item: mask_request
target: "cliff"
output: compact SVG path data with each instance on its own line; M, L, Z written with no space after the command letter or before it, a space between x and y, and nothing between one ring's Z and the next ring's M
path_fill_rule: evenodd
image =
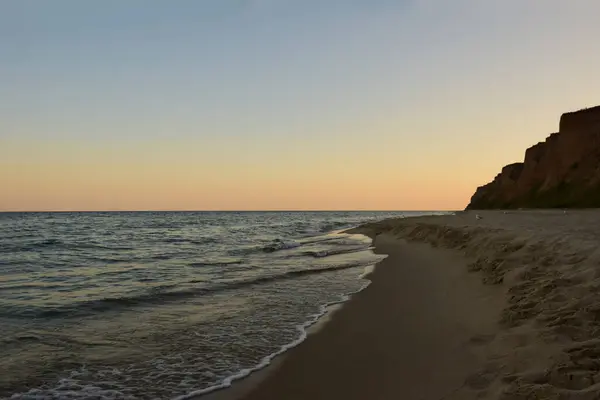
M560 119L559 132L551 134L546 140L526 149L524 162L506 165L492 182L478 188L466 209L552 208L577 208L600 207L600 106L563 114Z

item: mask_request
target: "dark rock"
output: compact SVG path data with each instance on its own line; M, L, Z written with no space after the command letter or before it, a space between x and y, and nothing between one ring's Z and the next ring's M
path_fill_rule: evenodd
M466 209L506 209L529 208L579 208L600 207L600 106L564 114L560 118L559 132L551 134L546 140L526 149L524 162L506 165L492 182L478 188Z

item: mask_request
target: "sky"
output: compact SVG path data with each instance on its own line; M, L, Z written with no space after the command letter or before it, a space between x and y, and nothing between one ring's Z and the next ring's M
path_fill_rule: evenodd
M0 0L0 211L41 210L454 210L464 208L477 186L487 183L508 163L522 161L525 149L557 130L561 113L600 104L600 23L600 3L596 0L271 0Z

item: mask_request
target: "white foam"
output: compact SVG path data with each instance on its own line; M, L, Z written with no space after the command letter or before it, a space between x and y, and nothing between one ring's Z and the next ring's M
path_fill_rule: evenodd
M195 391L173 398L173 400L183 400L190 399L197 396L228 388L231 386L234 381L244 378L252 373L269 366L274 358L297 346L307 338L308 334L308 328L315 324L322 317L329 311L332 306L346 302L351 298L351 296L364 290L372 283L368 281L359 289L341 296L340 300L330 302L320 305L319 312L311 316L310 319L295 327L299 331L300 335L297 339L283 346L277 351L266 356L254 367L243 369L236 373L227 377L219 384ZM369 265L359 277L361 279L374 269L374 265Z
M366 267L365 267L364 271L359 277L359 278L364 279L375 270L375 265L370 265ZM382 258L382 260L388 256L386 255L381 255L385 257Z
M367 288L371 282L367 280L359 289L341 296L337 300L320 305L318 312L310 316L308 320L296 326L299 336L290 343L281 346L279 350L264 357L254 367L243 369L227 377L218 384L201 389L191 391L173 398L173 400L181 400L190 399L194 397L230 387L233 382L246 377L252 373L270 365L273 359L303 342L307 338L309 328L314 325L323 317L331 311L333 306L347 302L353 295ZM103 389L96 385L79 383L76 379L78 375L85 374L85 366L81 371L74 371L70 378L60 379L58 387L51 389L31 389L27 393L15 394L10 399L33 400L38 400L51 398L78 399L93 397L105 400L122 399L133 399L134 397L114 389ZM359 278L363 279L374 270L375 265L371 264L365 267ZM155 368L160 369L160 362L158 359L154 364ZM356 234L352 237L363 237L367 240L371 240L363 235ZM377 255L381 258L375 262L381 261L387 255ZM120 374L120 370L110 371L115 374ZM283 245L291 245L295 247L292 243L287 242ZM185 385L191 390L192 386Z

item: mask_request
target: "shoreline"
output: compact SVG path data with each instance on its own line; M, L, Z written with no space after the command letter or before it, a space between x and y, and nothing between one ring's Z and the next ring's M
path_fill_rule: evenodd
M368 266L381 259L367 249L372 243L366 236L328 235L332 227L356 225L356 221L385 217L391 214L334 214L319 216L309 214L292 218L284 214L273 214L273 223L262 215L255 216L256 222L234 215L219 216L232 233L215 246L210 221L200 223L184 215L183 221L174 221L168 216L155 216L163 222L148 221L158 238L149 253L139 256L135 249L146 244L146 236L134 237L135 241L124 247L120 237L106 234L106 247L124 248L112 268L119 274L106 274L103 258L94 252L105 252L100 246L81 255L77 261L65 263L65 273L74 278L66 281L64 287L69 294L62 302L50 304L34 300L52 290L33 285L22 291L32 298L21 305L11 299L22 288L6 283L8 307L4 348L8 352L3 365L9 368L1 378L0 393L13 397L70 395L89 396L88 386L100 396L105 390L117 396L127 396L129 392L142 397L173 398L220 383L243 368L256 366L265 357L302 336L297 328L317 313L323 304L342 300L342 295L361 289L367 281L358 278ZM15 255L21 254L20 249L32 249L51 260L56 251L70 253L78 244L63 240L47 240L30 239L17 240L14 245ZM136 216L127 216L119 233L126 237L141 222ZM180 222L194 226L189 232L185 229L173 236L161 234ZM32 216L32 221L41 233L54 220L50 217L39 219ZM103 279L121 282L119 287L109 293L102 292ZM186 266L178 274L163 274L172 262ZM90 271L94 278L79 286L77 276ZM103 217L98 231L109 231L113 220ZM120 264L140 256L134 268L119 268ZM84 240L94 233L75 230L74 237ZM77 229L78 221L68 219L62 222L69 229ZM141 274L150 278L143 286L136 280ZM175 251L193 245L194 253ZM77 265L91 267L70 271L68 267ZM84 297L78 295L89 287L95 288ZM33 317L28 319L11 318L21 314ZM276 248L272 253L266 249L273 243ZM41 353L44 363L35 363ZM151 332L138 326L157 328ZM71 324L77 324L77 330L70 329ZM37 279L35 274L25 278ZM160 285L158 292L151 288Z
M259 383L268 377L286 357L288 353L305 342L308 337L323 329L336 313L340 310L351 300L353 296L366 290L372 283L369 277L375 270L376 264L365 266L363 272L356 277L366 282L356 291L344 294L339 300L327 303L321 305L318 313L311 316L309 320L297 327L301 335L296 340L284 345L276 352L265 356L259 363L252 367L237 372L218 385L213 386L176 397L172 400L193 400L197 399L210 400L223 400L238 399L247 394ZM330 232L330 234L344 234L359 227L353 227L347 229ZM351 235L369 237L367 234L355 233Z
M415 395L429 391L437 399L455 392L468 377L477 380L478 368L484 364L479 338L472 342L473 337L484 337L494 331L504 296L496 288L483 288L475 276L466 277L466 285L470 290L462 290L467 294L453 303L447 301L448 289L458 292L466 287L460 283L466 274L466 265L458 255L444 251L431 255L429 248L400 242L390 235L377 236L363 226L344 232L364 234L374 239L375 253L389 255L367 274L371 284L364 290L354 295L325 321L321 330L311 332L306 340L277 359L272 365L236 383L232 387L201 398L206 400L311 399L341 398L345 399L394 398L403 393L405 397L409 391ZM448 365L447 372L433 388L419 374L425 376L429 365ZM434 281L439 293L445 295L430 301L419 295L419 281L427 286L429 281ZM399 263L412 260L425 270L425 276L417 268L406 273L396 267ZM436 268L448 258L452 259L449 274L435 279ZM417 318L415 329L406 331L405 327L414 324L415 310L430 311L430 318ZM456 314L446 320L446 330L437 326L445 317L437 309L445 304L446 314ZM455 311L463 309L465 316L470 303L472 313L465 326ZM380 312L387 308L390 300L396 303L399 310L390 316ZM413 279L399 292L396 287L397 279L404 277ZM425 342L415 346L415 342L429 332L435 332ZM425 301L419 307L407 300L420 298ZM403 380L404 389L394 387L398 380ZM461 361L462 367L454 365L457 359ZM405 378L397 376L402 371Z
M354 296L332 315L324 326L254 379L243 380L245 391L236 393L230 389L219 392L218 400L333 399L395 399L412 400L489 399L504 400L537 398L579 400L597 399L600 395L600 297L600 250L597 245L600 238L600 210L521 210L508 212L493 211L463 212L454 215L392 219L366 224L346 232L364 234L374 238L375 253L389 254L370 274L371 285Z
M260 362L252 367L241 370L226 378L221 384L213 386L173 398L173 400L213 399L212 394L229 391L235 386L246 380L255 379L254 375L259 374L264 371L269 369L275 364L285 357L286 353L299 346L307 339L310 334L314 333L323 328L335 312L351 299L352 296L366 290L371 282L367 282L357 291L345 294L340 300L327 303L321 305L318 312L314 314L306 321L302 324L296 327L300 334L297 339L284 345L277 351L262 358ZM366 280L366 274L364 273L356 278ZM220 399L220 397L214 397L214 399Z
M347 301L327 306L327 312L322 316L313 324L306 329L306 337L296 346L290 348L274 357L268 365L259 369L254 370L248 375L232 382L230 386L217 389L207 393L198 395L191 395L191 397L184 397L193 400L238 400L247 395L279 368L281 364L286 358L288 353L297 347L301 346L308 337L315 334L326 327L336 312L339 312Z

